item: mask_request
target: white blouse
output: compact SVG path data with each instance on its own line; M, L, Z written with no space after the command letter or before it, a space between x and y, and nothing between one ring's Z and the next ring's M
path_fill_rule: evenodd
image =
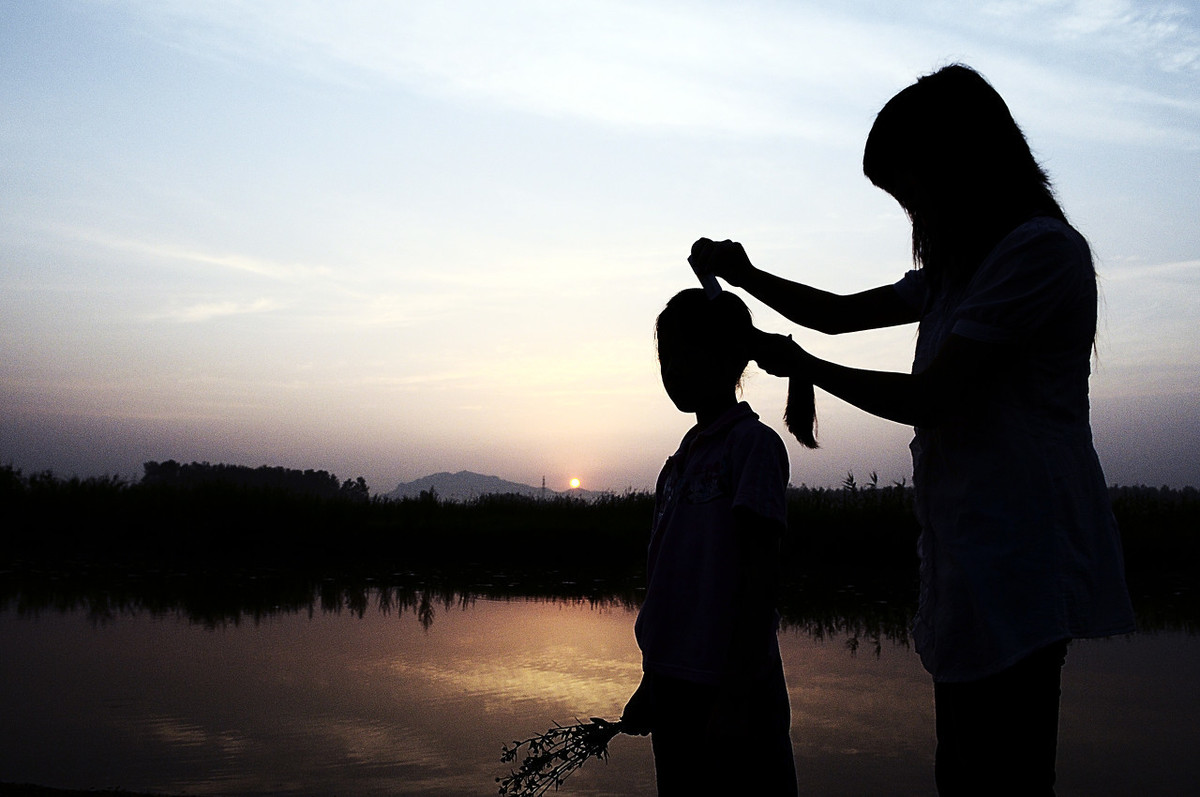
M992 251L966 287L954 296L930 297L925 272L912 270L894 286L901 298L922 313L912 372L925 370L949 335L1017 346L1021 368L980 405L969 407L932 429L916 428L912 446L916 508L922 531L919 543L921 587L913 638L924 665L937 681L972 681L1003 670L1039 648L1060 640L1127 633L1134 629L1119 537L1101 467L1092 443L1088 398L1091 350L1096 326L1096 283L1089 249L1081 234L1056 219L1036 218L1015 229Z

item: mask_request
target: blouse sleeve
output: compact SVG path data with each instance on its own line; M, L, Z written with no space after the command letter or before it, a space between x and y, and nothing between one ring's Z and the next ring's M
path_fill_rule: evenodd
M1006 238L980 267L953 315L952 333L975 340L1000 342L1018 340L1054 321L1060 321L1082 302L1095 302L1095 284L1089 249L1082 236L1069 227L1053 219L1038 219L1019 228Z
M786 447L775 431L759 423L744 425L749 433L740 435L732 447L731 453L734 476L732 507L751 510L763 518L777 522L787 527L786 489L789 478L789 465Z
M927 297L927 283L926 274L920 270L914 269L907 272L902 279L893 284L893 288L903 301L912 309L919 312L924 309Z

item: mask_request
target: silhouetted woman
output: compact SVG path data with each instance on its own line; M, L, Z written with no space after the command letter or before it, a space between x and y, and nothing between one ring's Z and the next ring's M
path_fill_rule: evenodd
M846 368L811 356L787 337L760 333L754 357L768 372L807 380L873 414L916 427L912 447L916 509L920 523L920 598L914 633L916 647L935 684L937 738L936 778L940 795L1053 795L1060 677L1069 639L1126 633L1134 629L1118 535L1089 427L1088 382L1096 322L1096 279L1088 243L1068 222L1003 99L980 75L958 64L922 78L889 101L877 116L864 150L866 177L896 199L911 219L914 269L897 283L850 295L834 295L753 268L740 244L699 239L693 248L693 261L754 295L798 324L832 334L916 322L920 325L911 375Z

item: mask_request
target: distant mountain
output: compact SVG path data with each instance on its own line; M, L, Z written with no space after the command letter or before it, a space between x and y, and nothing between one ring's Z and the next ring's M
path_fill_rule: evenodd
M423 477L410 482L401 483L384 497L396 499L418 496L422 492L434 490L439 498L446 500L463 501L491 494L515 494L534 497L543 495L543 488L501 479L495 476L485 475L463 470L456 473L442 472ZM578 489L569 492L582 498L595 497L595 492ZM559 495L556 491L545 489L544 494L547 498Z

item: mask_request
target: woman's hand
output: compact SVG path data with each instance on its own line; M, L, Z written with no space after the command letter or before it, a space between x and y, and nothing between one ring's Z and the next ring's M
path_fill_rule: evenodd
M730 240L715 242L706 238L700 238L693 244L688 261L698 274L715 274L731 285L739 287L743 284L745 277L754 269L742 245Z
M807 365L810 355L791 339L790 335L785 336L754 329L752 333L750 355L763 370L772 375L780 377L799 377L807 379L808 370Z
M642 681L627 703L620 718L623 733L634 735L646 735L652 731L654 722L653 718L654 712L653 697L649 680L644 674Z

